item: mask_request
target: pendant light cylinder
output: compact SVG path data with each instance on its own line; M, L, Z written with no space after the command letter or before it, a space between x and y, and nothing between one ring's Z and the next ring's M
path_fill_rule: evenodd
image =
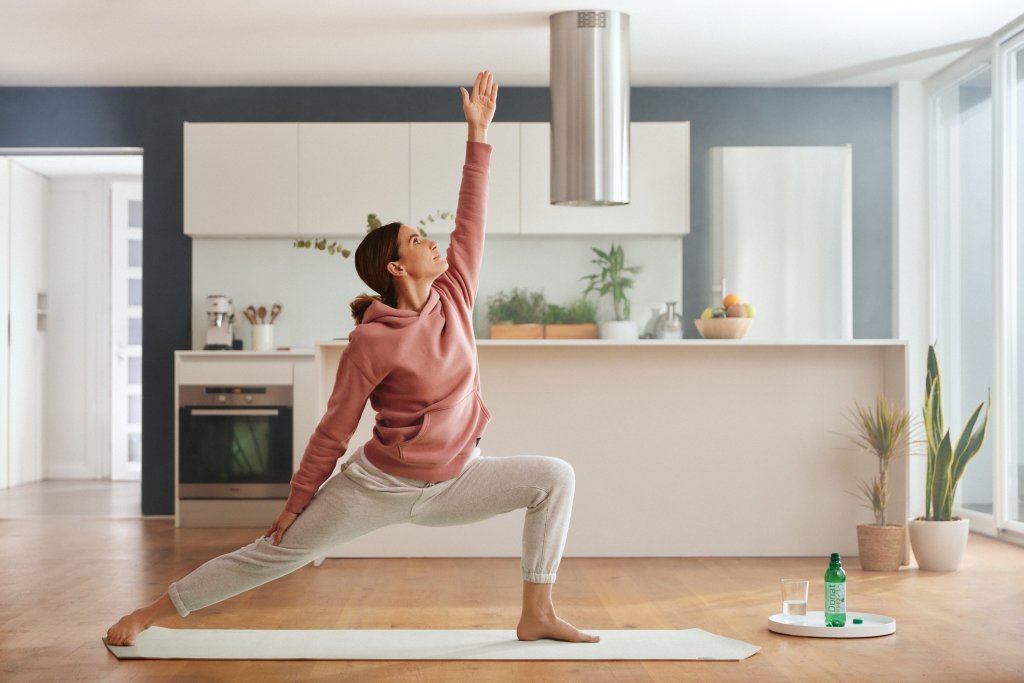
M630 101L629 15L616 11L595 10L559 12L550 16L551 164L551 203L557 205L580 206L603 206L629 204L629 137Z

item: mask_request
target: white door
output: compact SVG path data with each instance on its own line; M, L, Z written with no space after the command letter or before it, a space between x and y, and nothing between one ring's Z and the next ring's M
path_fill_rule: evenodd
M111 330L112 350L111 365L111 480L139 480L141 476L142 392L142 182L111 182Z
M46 283L45 258L48 182L45 177L14 162L10 162L10 196L9 269L9 316L10 324L8 358L9 378L8 401L8 485L12 486L41 480L43 476L43 395L45 363Z

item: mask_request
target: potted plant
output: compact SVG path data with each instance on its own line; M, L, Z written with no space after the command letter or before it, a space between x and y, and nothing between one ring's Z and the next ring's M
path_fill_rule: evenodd
M951 441L949 430L945 428L941 403L941 384L939 368L934 345L930 345L927 360L925 398L923 412L927 451L927 466L925 500L926 515L910 521L909 528L912 549L921 569L936 571L956 571L963 556L969 529L969 520L952 517L953 502L958 485L970 460L978 453L984 442L991 403L990 392L987 402L978 406L972 413L954 447ZM984 406L985 414L980 426L976 426Z
M565 306L553 304L548 305L544 321L544 338L549 339L595 339L598 335L598 330L596 322L597 310L596 304L585 297L581 297Z
M592 291L597 291L600 296L611 295L614 313L614 320L601 322L600 333L601 339L638 339L639 335L636 323L630 320L630 303L625 291L634 285L634 281L629 275L642 271L640 266L625 266L622 246L613 244L608 252L592 247L592 251L599 257L590 261L600 268L600 272L582 277L590 283L584 292L584 297Z
M542 339L544 335L544 321L547 310L547 303L542 292L530 292L524 289L514 288L509 292L501 291L488 298L488 319L490 323L490 338L495 339Z
M860 564L865 571L895 571L899 568L903 553L905 529L901 524L887 524L888 486L888 470L892 459L908 455L910 446L910 415L905 409L894 406L887 401L884 395L880 395L873 410L856 404L849 417L856 431L850 438L862 450L875 456L878 464L878 474L871 479L860 483L860 492L865 501L864 505L874 512L875 524L857 524L857 532Z

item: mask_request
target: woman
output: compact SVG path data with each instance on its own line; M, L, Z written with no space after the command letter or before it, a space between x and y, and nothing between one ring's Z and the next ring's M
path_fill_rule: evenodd
M446 259L440 257L436 243L405 224L393 223L368 233L354 253L358 275L380 296L360 296L350 305L357 324L341 357L328 409L309 441L284 510L262 538L234 552L212 559L175 583L155 602L126 615L107 631L108 643L131 646L138 634L158 619L199 609L285 575L340 544L380 527L405 522L430 526L463 524L526 507L522 556L523 608L516 635L522 640L553 639L577 642L598 642L556 616L550 595L568 529L574 486L573 470L565 461L544 456L484 457L477 446L490 416L481 398L472 316L482 258L490 148L485 135L494 113L498 88L488 71L478 73L471 95L460 88L469 133L455 225ZM327 481L356 428L367 399L377 413L373 437L342 464L341 473Z

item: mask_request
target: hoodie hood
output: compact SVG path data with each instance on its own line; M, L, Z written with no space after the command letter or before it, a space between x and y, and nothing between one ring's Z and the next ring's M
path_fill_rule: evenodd
M365 311L361 325L369 323L379 323L391 328L402 328L414 323L422 317L429 315L439 308L440 304L438 291L432 287L427 300L422 310L418 312L409 310L397 309L377 300L373 301Z

